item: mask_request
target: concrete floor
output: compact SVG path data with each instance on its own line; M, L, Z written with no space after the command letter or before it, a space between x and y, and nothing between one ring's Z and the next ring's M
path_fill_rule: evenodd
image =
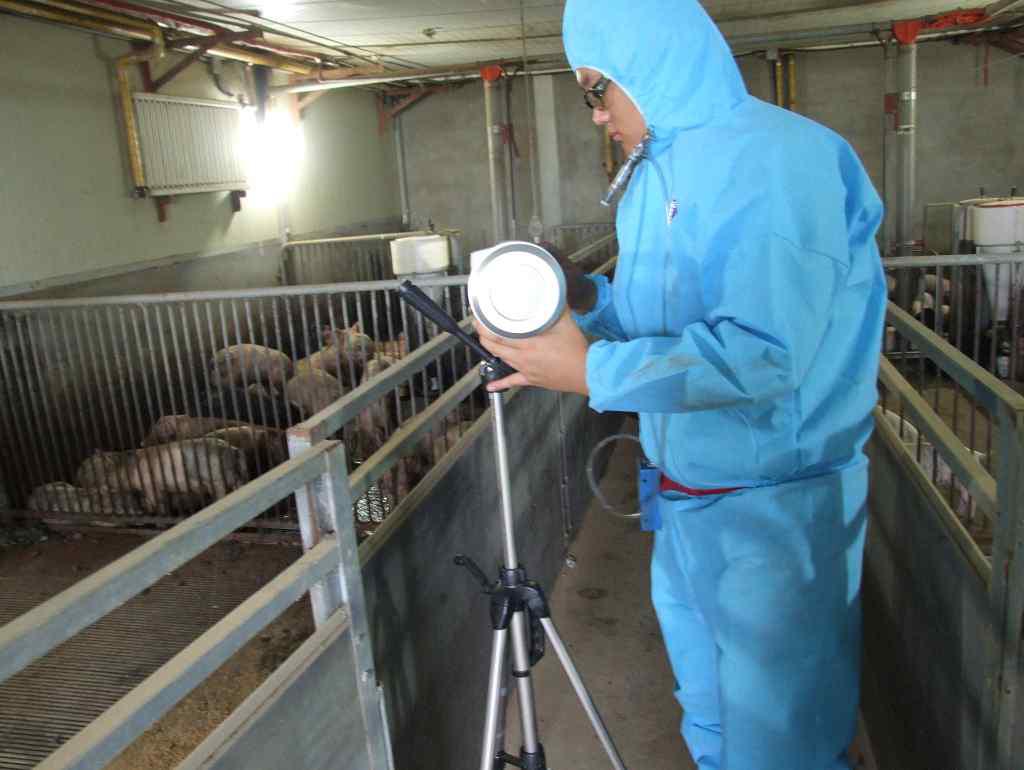
M672 694L674 683L650 597L649 566L653 537L639 530L639 523L615 519L594 504L571 550L577 566L564 568L549 595L553 619L569 649L628 768L655 770L687 770L694 767L679 732L681 711ZM553 770L611 768L610 763L561 668L557 656L550 649L533 672L540 734ZM630 500L635 478L631 462L620 454L615 457L601 486L611 502ZM518 713L513 705L508 712L509 751L519 752Z

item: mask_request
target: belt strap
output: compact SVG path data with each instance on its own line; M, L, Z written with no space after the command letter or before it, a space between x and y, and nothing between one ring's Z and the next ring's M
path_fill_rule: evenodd
M744 487L739 487L712 489L695 489L679 484L662 473L660 484L660 491L664 492L673 491L696 497L722 495L744 489Z

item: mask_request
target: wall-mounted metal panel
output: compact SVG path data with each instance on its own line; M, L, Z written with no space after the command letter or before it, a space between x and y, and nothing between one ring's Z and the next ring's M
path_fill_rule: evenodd
M150 194L159 195L246 189L247 185L242 148L243 142L241 108L236 104L216 101L170 97L145 93L133 94L142 149L145 180Z

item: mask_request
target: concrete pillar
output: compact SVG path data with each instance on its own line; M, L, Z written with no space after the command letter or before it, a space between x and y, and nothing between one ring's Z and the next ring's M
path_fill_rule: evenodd
M532 82L535 110L539 178L541 219L549 229L563 223L561 178L557 123L558 107L556 102L554 76L550 75L532 77Z

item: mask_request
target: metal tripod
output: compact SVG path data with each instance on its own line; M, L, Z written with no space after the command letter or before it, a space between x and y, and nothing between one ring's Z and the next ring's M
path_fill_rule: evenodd
M627 770L569 653L554 625L543 589L527 579L525 568L519 563L514 535L510 476L504 417L504 393L490 393L503 529L505 566L500 569L498 583L491 584L481 570L464 556L457 557L456 563L465 566L479 578L491 595L491 618L494 631L488 686L487 705L480 770L502 770L508 765L531 770L548 770L544 750L539 738L530 668L543 653L543 641L545 637L553 648L614 768L618 770ZM516 683L523 744L518 757L507 754L498 743L504 732L503 692L510 635L511 639L512 675ZM481 370L485 381L494 381L502 376L491 363L484 363Z

